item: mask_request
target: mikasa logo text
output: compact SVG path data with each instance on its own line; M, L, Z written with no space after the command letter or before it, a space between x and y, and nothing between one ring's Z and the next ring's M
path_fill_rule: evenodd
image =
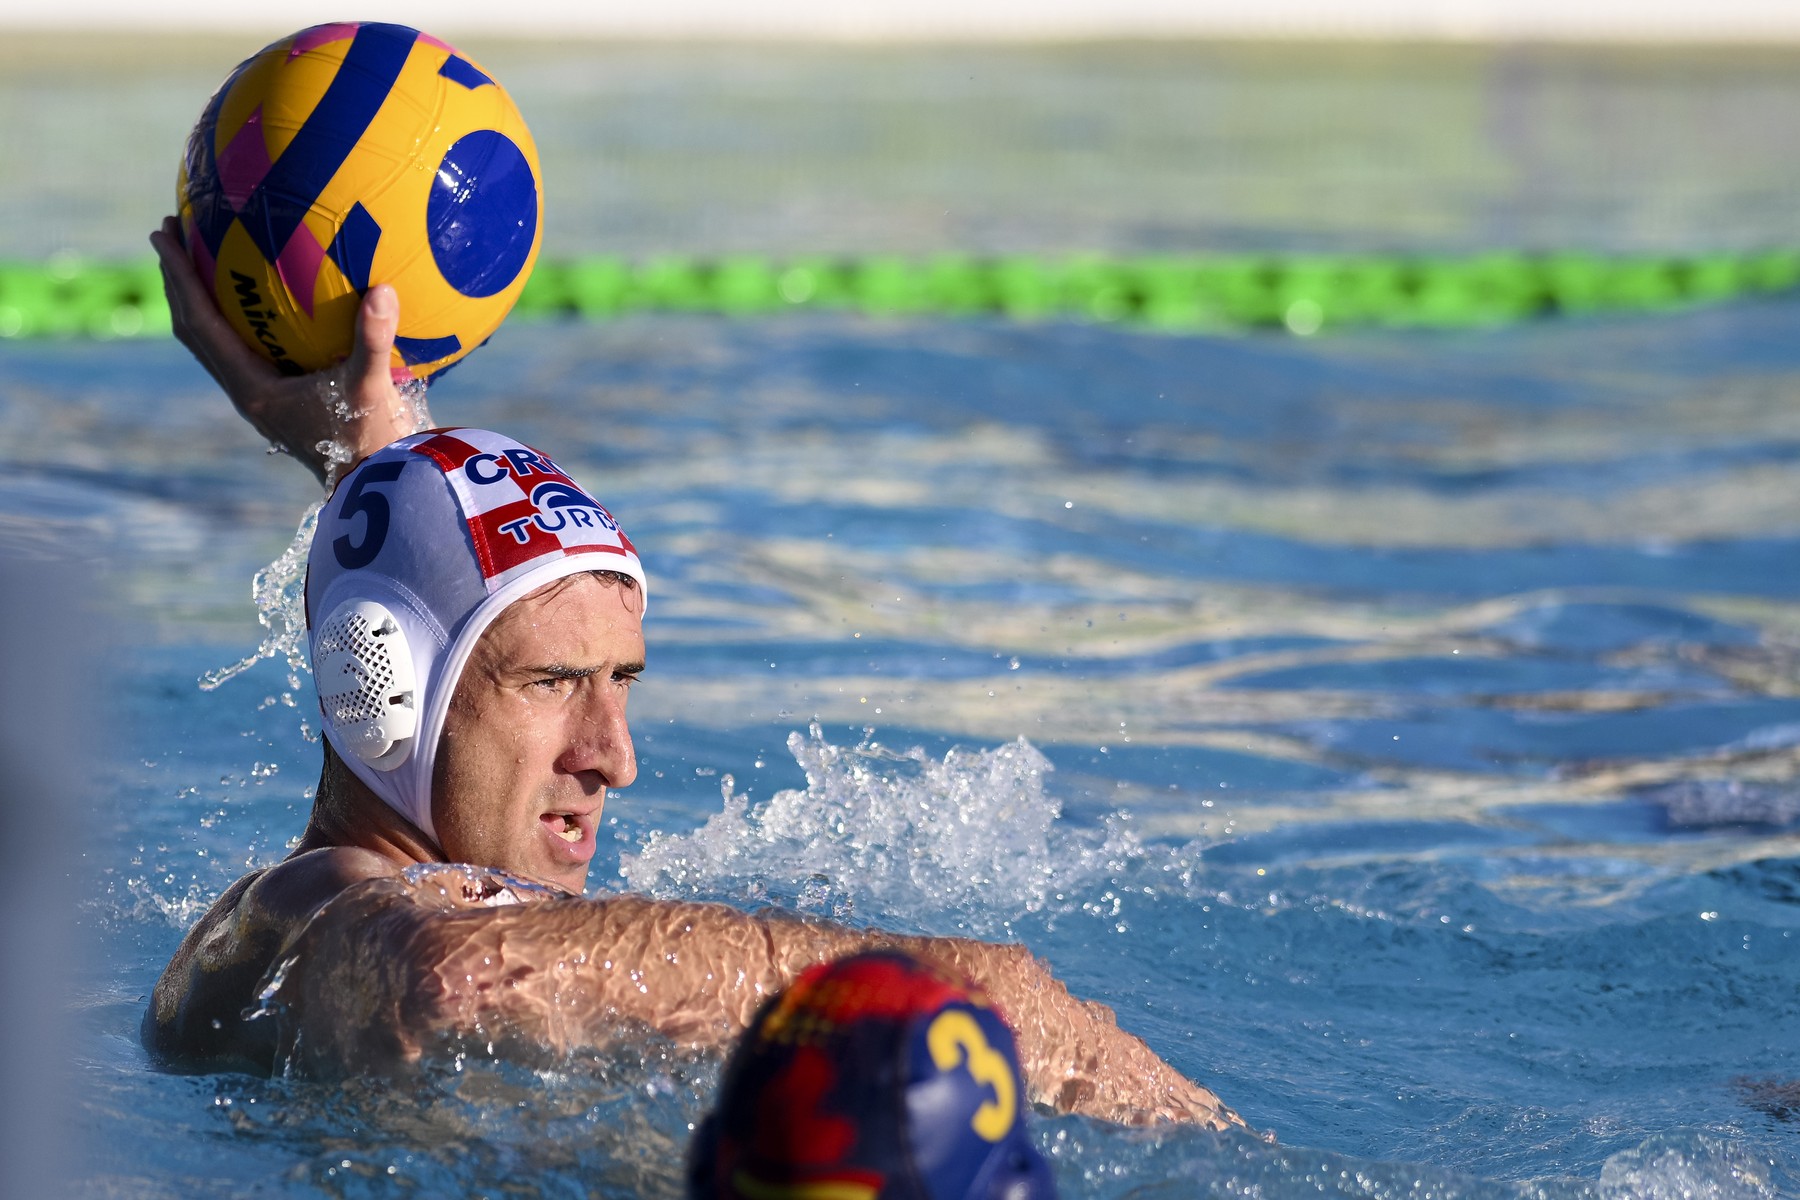
M231 274L239 306L255 337L267 350L283 374L295 375L304 374L303 368L292 360L270 330L273 314L266 311L254 278L232 269Z

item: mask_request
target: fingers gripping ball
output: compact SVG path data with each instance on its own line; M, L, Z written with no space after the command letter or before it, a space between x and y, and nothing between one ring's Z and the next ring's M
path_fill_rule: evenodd
M404 25L353 23L314 26L273 44L239 66L209 102L187 144L178 187L179 213L188 250L226 317L244 339L283 371L297 374L325 367L350 355L359 297L374 284L391 283L401 296L401 322L393 364L397 377L428 378L456 362L495 331L520 295L540 247L542 206L537 150L515 103L492 76L446 43Z

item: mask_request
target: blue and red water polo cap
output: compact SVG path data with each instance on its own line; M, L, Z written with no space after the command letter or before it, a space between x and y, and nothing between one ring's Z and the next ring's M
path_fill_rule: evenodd
M725 1069L718 1106L697 1133L689 1164L690 1195L696 1199L805 1200L1043 1200L1056 1194L1048 1165L1031 1140L1025 1118L1025 1092L1012 1031L977 990L906 955L880 950L812 967L759 1012Z

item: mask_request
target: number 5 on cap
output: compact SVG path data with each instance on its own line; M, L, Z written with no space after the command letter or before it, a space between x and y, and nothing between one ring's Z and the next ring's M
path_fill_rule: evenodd
M374 561L386 539L390 521L390 507L387 497L378 492L363 490L369 484L394 482L401 473L405 463L397 460L370 464L355 476L338 511L338 519L347 524L359 513L365 516L364 535L360 543L353 542L348 534L335 538L332 544L334 553L341 567L347 570L360 569Z

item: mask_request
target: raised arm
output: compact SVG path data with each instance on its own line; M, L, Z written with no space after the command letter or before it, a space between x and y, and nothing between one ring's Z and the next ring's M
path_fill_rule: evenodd
M606 1044L634 1028L648 1027L688 1048L724 1047L746 1026L760 1004L813 963L872 946L894 947L959 972L984 989L1016 1030L1031 1099L1056 1108L1129 1123L1174 1120L1223 1128L1244 1123L1209 1091L1183 1077L1115 1022L1109 1009L1073 998L1026 949L965 940L899 937L773 914L746 914L722 905L666 902L628 896L597 901L568 898L511 903L511 893L453 866L405 880L385 879L351 888L332 902L282 954L291 964L275 997L285 1008L284 1027L309 1071L334 1074L415 1058L443 1037L476 1034L489 1041L541 1046L556 1052Z
M351 357L336 366L305 376L285 376L240 339L217 307L182 246L179 223L171 216L149 238L158 255L176 336L212 376L240 414L270 442L303 463L328 490L345 468L395 439L430 426L421 387L403 392L395 386L390 364L400 305L392 286L372 287L361 302Z

